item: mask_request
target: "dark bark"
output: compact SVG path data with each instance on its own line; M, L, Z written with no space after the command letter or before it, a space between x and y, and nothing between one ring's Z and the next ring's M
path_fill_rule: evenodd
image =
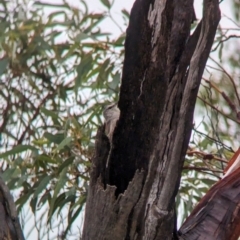
M99 170L98 166L106 161L107 153L101 154L106 145L107 139L103 137L103 130L100 130L98 135L86 209L83 239L171 239L174 227L174 201L179 185L182 167L192 128L193 113L198 90L205 65L211 48L218 23L220 19L219 4L217 0L205 0L202 20L191 36L190 31L193 14L193 0L155 0L137 0L132 8L125 46L125 57L119 103L121 114L114 133L109 165L109 178L105 179L105 169ZM103 184L107 183L105 190Z
M24 238L20 224L15 204L8 188L0 176L0 239L13 240L24 240Z

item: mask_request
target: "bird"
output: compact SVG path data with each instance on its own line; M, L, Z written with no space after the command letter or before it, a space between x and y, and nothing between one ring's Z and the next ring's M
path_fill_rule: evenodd
M103 114L105 121L105 133L109 140L110 144L112 144L112 139L114 130L116 126L116 124L120 116L120 111L118 107L117 108L117 103L113 103L108 105L104 108Z

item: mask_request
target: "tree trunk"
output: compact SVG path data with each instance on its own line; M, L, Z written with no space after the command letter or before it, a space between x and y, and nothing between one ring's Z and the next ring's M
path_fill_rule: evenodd
M8 188L1 177L0 175L0 239L3 240L24 240L24 238L20 224L15 204Z
M196 240L201 239L210 240L214 239L223 240L235 240L239 239L240 233L240 207L239 209L240 198L240 147L229 162L227 167L225 170L226 173L223 179L219 180L205 195L194 209L190 215L186 220L181 227L179 231L180 239L189 240Z
M100 128L97 136L95 153L87 201L83 234L83 240L120 239L169 239L176 238L174 222L176 221L174 206L180 180L183 163L191 134L194 108L198 90L204 69L214 38L220 15L218 0L204 0L203 18L191 36L190 34L191 24L194 17L193 0L136 0L132 10L125 45L125 56L120 96L118 105L121 112L113 137L109 159L109 169L105 168L110 146L107 138L104 134L104 128Z

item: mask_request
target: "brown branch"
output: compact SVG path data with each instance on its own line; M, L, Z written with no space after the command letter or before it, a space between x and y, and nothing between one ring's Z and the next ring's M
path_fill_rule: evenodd
M211 160L213 159L224 163L228 163L228 161L224 159L218 157L213 154L204 153L204 152L192 150L194 151L189 150L191 151L189 151L188 149L187 154L187 155L191 156L194 155L198 155L202 156L203 160Z
M233 149L222 142L221 142L218 140L211 137L206 134L199 131L195 128L193 128L193 131L199 134L204 136L210 140L216 143L221 144L221 146L223 146L230 151L234 153L234 150Z
M26 89L22 89L21 91L14 87L11 87L11 91L14 92L16 92L19 96L20 94L20 96L23 100L25 104L25 101L30 104L33 109L35 109L35 106L30 99L26 97L23 93L26 92ZM22 104L22 107L24 107L24 104ZM30 95L30 92L29 93Z
M240 29L238 28L220 28L223 30L232 31L230 30L235 31L240 31Z
M210 86L211 87L215 89L218 93L222 95L222 96L225 100L231 109L235 112L237 117L239 116L237 115L238 113L236 105L232 102L232 101L227 95L224 91L222 91L216 86L211 82L208 80L204 78L203 78Z
M240 36L236 35L229 35L229 36L222 40L218 42L218 43L215 48L210 51L212 52L216 51L216 50L222 43L227 41L232 38L240 38Z
M223 14L223 16L233 23L238 27L240 28L240 25L231 18L229 17L225 14ZM222 0L222 1L223 1L224 0Z
M231 100L226 94L223 90L222 95L223 97L228 104L231 109L237 114L237 109L235 105Z
M222 66L216 61L212 58L210 57L211 60L225 73L231 82L233 86L236 96L238 100L239 106L240 104L240 98L238 93L236 84L235 84L234 80L228 72L222 67L224 66ZM214 70L214 67L210 67L213 68Z
M35 113L34 114L28 123L28 125L25 129L21 135L21 136L18 141L17 144L18 146L21 142L22 143L23 140L28 131L30 130L31 124L37 117L40 111L40 109L47 99L52 97L54 95L53 93L49 93L49 95L48 93L44 99L43 97L43 99L39 105L36 109Z
M209 171L219 173L223 173L223 171L218 170L214 170L207 168L202 167L188 166L184 166L183 169L185 169L186 171L186 169L190 170L203 171Z
M197 97L207 105L211 107L211 108L215 110L227 118L239 124L240 124L240 121L234 119L218 109L218 108L214 106L202 98L202 97L199 96Z
M0 127L0 132L1 134L4 130L8 122L10 116L9 111L11 110L12 104L10 100L11 96L10 98L11 95L9 94L7 97L6 101L7 105L5 109L4 109L2 114L3 120L3 122L1 126Z

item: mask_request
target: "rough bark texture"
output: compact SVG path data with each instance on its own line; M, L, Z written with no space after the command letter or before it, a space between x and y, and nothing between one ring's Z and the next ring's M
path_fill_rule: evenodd
M225 178L220 181L212 187L200 202L195 208L191 214L184 223L181 228L179 232L181 236L180 240L181 239L188 240L202 240L200 239L211 240L215 239L222 240L237 240L240 235L240 181L240 168Z
M191 36L190 31L193 14L193 0L136 0L131 13L125 46L125 57L119 103L121 114L114 133L109 165L106 178L105 160L108 156L109 144L103 133L103 129L99 129L87 202L83 236L84 240L121 239L172 239L174 228L174 201L179 185L182 167L192 128L193 113L198 90L204 69L214 38L220 16L218 0L204 0L203 19Z
M17 211L12 197L8 188L0 176L0 239L3 240L24 240L24 236L23 235L18 217Z

